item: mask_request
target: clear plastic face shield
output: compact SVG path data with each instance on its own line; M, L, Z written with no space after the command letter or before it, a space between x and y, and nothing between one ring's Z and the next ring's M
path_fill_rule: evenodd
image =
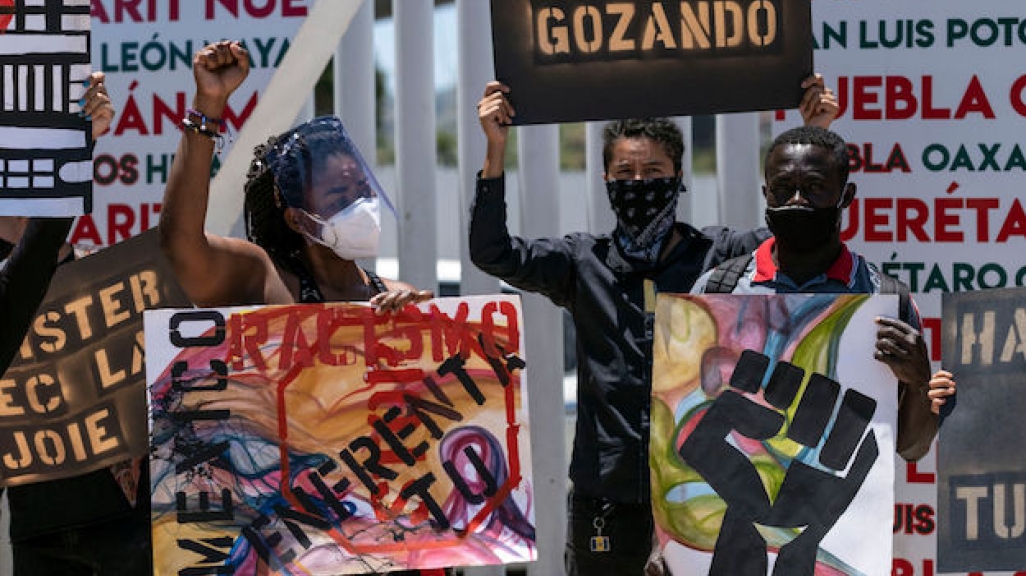
M289 207L300 210L303 216L300 228L307 239L332 249L342 258L349 260L376 257L382 205L395 217L395 208L337 117L320 117L299 126L280 140L265 156L264 161L272 172L282 201Z

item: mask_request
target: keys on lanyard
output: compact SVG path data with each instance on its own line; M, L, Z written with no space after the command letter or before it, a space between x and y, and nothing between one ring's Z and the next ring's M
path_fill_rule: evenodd
M595 535L590 540L590 551L594 553L602 553L611 551L611 545L610 538L602 534L606 523L605 517L612 509L608 504L604 506L600 515L596 515L592 523L595 530Z

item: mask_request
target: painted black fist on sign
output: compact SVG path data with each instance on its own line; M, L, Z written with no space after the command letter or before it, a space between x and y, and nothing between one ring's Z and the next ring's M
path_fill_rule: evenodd
M805 371L787 362L778 362L763 393L766 401L777 410L760 405L740 394L758 392L769 364L769 358L751 350L743 352L734 370L729 389L721 393L680 448L680 456L707 481L727 505L709 574L715 576L765 576L767 568L767 545L755 525L804 529L799 535L779 550L773 576L813 576L819 544L851 503L880 453L874 432L864 433L875 411L876 401L852 389L845 391L832 427L826 431L842 388L837 382L819 374L812 374L788 426L786 437L807 447L817 447L826 434L818 459L825 469L848 472L841 476L792 460L775 500L771 500L756 469L744 454L727 441L732 431L754 440L767 440L779 434L786 421L784 412L796 401Z

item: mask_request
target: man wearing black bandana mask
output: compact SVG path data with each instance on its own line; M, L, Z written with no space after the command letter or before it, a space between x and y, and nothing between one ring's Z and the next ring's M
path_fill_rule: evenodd
M654 296L658 292L687 292L703 271L735 255L748 253L768 236L768 231L740 232L720 227L699 230L676 220L676 207L682 188L683 139L679 128L668 119L622 120L609 123L604 132L604 177L617 224L611 234L572 233L562 238L527 239L511 236L507 230L503 172L507 135L514 111L505 95L510 89L497 82L491 82L478 106L479 119L488 141L485 163L478 179L470 229L470 255L476 266L520 289L540 293L572 314L577 336L578 380L577 420L570 474L574 486L569 504L566 562L567 574L611 574L637 576L660 563L649 563L654 529L650 501L648 450ZM836 114L836 102L817 76L805 82L806 98L801 108L807 122L830 122Z
M860 255L850 251L841 239L841 215L855 198L856 186L848 181L848 157L845 141L832 132L814 127L801 127L782 133L772 144L766 156L764 195L767 204L766 221L774 235L752 253L722 264L699 279L692 291L696 293L732 292L736 294L809 293L855 293L902 292L899 319L879 317L875 358L889 366L899 382L899 407L896 449L903 458L913 462L926 454L937 431L938 415L953 408L955 388L949 373L941 371L931 377L926 345L920 331L920 319L914 303L907 295L907 288L883 277L877 269ZM723 286L724 271L735 268L742 271L733 286ZM891 283L895 289L881 289Z

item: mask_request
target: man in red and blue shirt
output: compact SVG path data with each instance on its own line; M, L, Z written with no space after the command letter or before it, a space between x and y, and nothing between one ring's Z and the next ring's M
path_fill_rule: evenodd
M774 141L766 155L763 193L767 204L766 221L774 236L766 240L750 255L727 262L702 276L692 288L692 293L728 292L738 294L811 293L867 293L894 292L907 295L907 288L884 276L861 256L851 251L840 239L842 213L852 202L858 188L848 180L848 161L846 144L837 134L821 128L806 126L784 132ZM908 461L917 460L927 453L936 434L940 408L955 390L948 380L931 377L926 345L921 333L919 313L910 298L903 296L899 319L879 317L875 357L889 366L899 381L899 410L896 449Z

